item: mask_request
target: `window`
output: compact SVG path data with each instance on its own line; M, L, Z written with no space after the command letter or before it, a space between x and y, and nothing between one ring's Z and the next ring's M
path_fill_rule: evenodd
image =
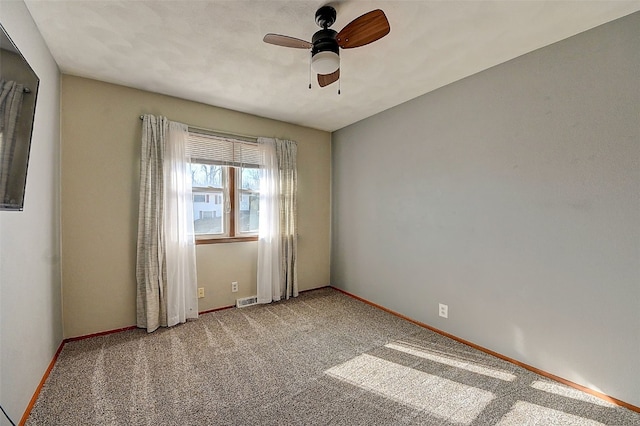
M257 144L209 135L190 132L189 149L192 160L191 166L192 182L194 229L198 243L208 243L253 240L257 239L259 222L260 176L259 164L261 157Z
M237 207L236 211L237 215L238 232L246 234L252 233L257 235L259 220L259 204L260 196L259 192L260 186L260 169L255 169L240 168L235 170L237 177L236 182L238 182L236 194L237 198Z
M228 230L229 226L228 219L225 214L224 196L226 183L226 167L206 164L192 163L191 166L192 182L193 204L194 229L196 236L200 235L221 236L228 236Z

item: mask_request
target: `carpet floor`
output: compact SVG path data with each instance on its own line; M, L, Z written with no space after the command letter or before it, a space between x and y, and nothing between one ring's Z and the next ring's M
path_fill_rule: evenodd
M640 425L640 415L563 385L415 325L329 288L304 293L298 298L273 304L213 312L182 325L148 334L142 330L133 330L71 342L65 345L28 418L26 425L431 425L581 425Z

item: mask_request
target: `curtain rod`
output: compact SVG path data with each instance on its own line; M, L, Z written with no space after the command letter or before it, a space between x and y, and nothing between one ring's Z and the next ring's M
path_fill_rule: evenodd
M226 132L210 129L193 126L187 124L188 128L193 131L208 134L213 136L226 137L238 139L248 142L253 143L257 143L258 138L254 136L243 135L234 133ZM144 116L140 114L140 120L143 120Z

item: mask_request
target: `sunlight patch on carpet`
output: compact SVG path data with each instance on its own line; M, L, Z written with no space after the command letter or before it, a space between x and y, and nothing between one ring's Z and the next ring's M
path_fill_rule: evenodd
M385 360L371 355L364 354L324 371L328 375L397 402L428 413L439 418L458 424L469 425L495 397L490 392L430 374Z
M552 425L575 426L604 426L604 424L593 420L538 405L523 401L519 401L514 404L509 412L503 416L496 426L520 426L525 424L529 426L545 426Z
M435 354L421 348L418 348L413 345L408 345L396 342L391 342L393 343L386 344L385 347L406 353L418 357L450 366L462 369L471 372L506 381L511 381L515 380L516 376L510 373L486 366L460 361L456 359Z
M538 380L532 383L530 387L557 395L605 407L615 407L615 404L610 403L599 398L576 389L565 386L561 384L547 381Z

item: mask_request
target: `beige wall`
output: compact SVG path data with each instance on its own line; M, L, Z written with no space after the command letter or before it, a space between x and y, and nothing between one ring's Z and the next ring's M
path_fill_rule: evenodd
M62 75L62 253L63 316L65 337L78 336L135 325L135 277L141 123L139 116L145 113L166 116L170 119L195 126L249 135L276 137L298 141L299 203L299 282L301 291L329 285L330 209L330 133L157 94L73 76ZM256 294L256 274L257 242L197 246L198 285L205 288L205 298L199 300L199 310L203 311L234 304L236 298ZM239 281L239 293L231 293L231 281Z

